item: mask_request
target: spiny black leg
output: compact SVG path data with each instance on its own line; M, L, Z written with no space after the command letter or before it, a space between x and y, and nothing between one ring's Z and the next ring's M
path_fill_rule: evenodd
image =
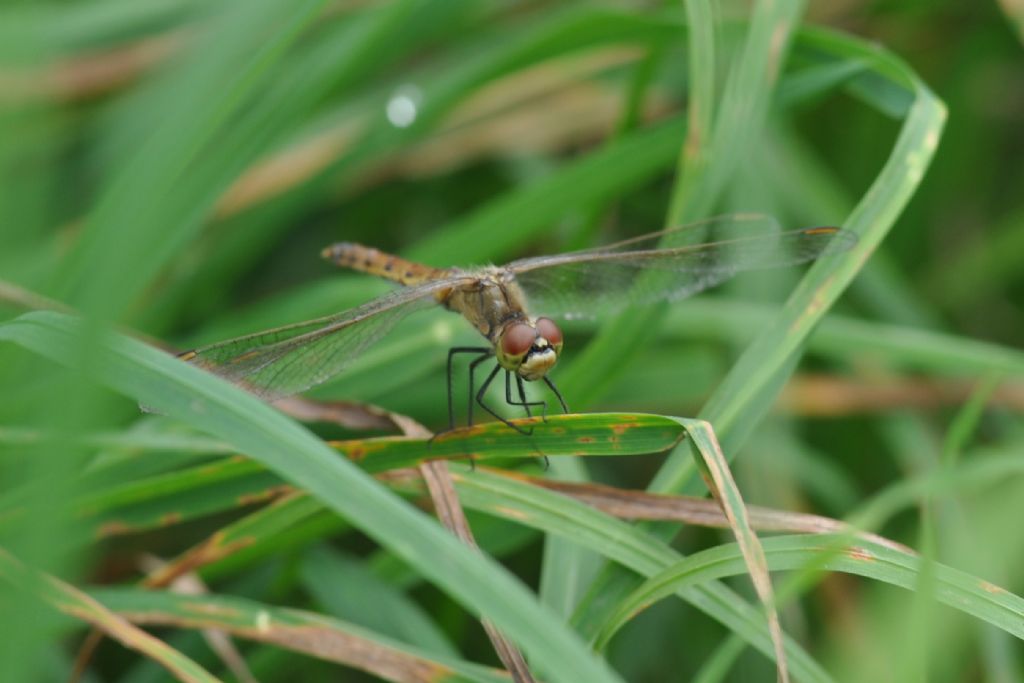
M522 400L526 401L526 393L523 378L517 375L516 379L517 381L519 393ZM540 401L532 402L531 405L541 405L542 420L546 422L546 416L547 402L542 400Z
M512 372L506 369L505 378L505 385L506 403L509 405L518 405L523 407L528 418L532 417L529 401L528 403L521 383L521 379L518 374L516 375L519 398L519 402L513 401L511 394L510 387Z
M468 376L469 388L467 396L468 405L467 418L467 426L471 427L473 424L474 384L475 373L476 369L481 363L489 358L491 353L491 349L483 348L484 353L479 357L470 363ZM475 471L475 458L470 455L469 459L471 471ZM485 390L487 382L485 382Z
M506 370L506 401L510 406L523 406L528 417L532 417L530 406L540 406L542 410L542 418L546 420L546 402L542 401L528 401L526 395L522 377L517 374L515 375L519 397L519 402L513 400L511 394L510 382L513 372Z
M496 364L494 369L488 375L476 395L476 402L485 410L494 417L513 429L525 435L532 435L532 429L528 431L512 423L489 407L483 400L484 395L489 386L492 382L501 368L500 364Z
M455 420L453 402L453 391L452 387L453 369L453 360L455 355L459 353L468 353L489 354L491 350L487 347L454 347L449 350L447 357L447 401L449 417L449 431L455 430ZM473 401L470 398L470 407ZM472 395L472 387L470 392Z
M552 381L549 377L545 375L543 379L548 386L553 392L556 396L562 408L564 413L567 414L570 412L568 407L564 399L559 391Z
M473 361L469 367L469 381L467 426L473 426L474 386L475 371L478 365L490 357L488 348L488 353Z
M519 396L523 406L526 408L527 415L532 417L528 406L532 404L527 401L523 378L517 374L516 379ZM540 404L542 411L542 420L546 421L546 402L541 401L531 403L535 405ZM550 466L550 462L547 455L542 455L543 465L544 472L548 470Z

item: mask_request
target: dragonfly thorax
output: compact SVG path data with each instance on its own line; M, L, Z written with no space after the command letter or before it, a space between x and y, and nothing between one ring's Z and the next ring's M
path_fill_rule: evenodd
M499 364L504 368L514 372L525 380L534 381L543 378L556 363L563 344L561 329L549 318L540 318L533 320L524 318L511 321L501 329L495 341L495 353Z

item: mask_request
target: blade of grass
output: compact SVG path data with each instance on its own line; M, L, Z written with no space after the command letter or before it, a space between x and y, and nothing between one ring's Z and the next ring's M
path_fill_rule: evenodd
M707 129L710 137L705 151L703 138L699 135L689 140L673 193L666 222L669 226L702 217L714 207L747 151L759 135L769 108L770 99L783 65L788 44L803 7L801 2L776 4L760 3L755 7L740 59L728 76L717 120ZM624 368L622 349L636 349L655 327L665 306L651 310L627 313L601 331L576 360L562 380L562 386L571 397L575 391L592 397L608 386L610 379ZM655 491L673 490L659 483L671 468L680 467L685 454L676 451L661 470L651 489ZM609 574L605 573L592 584L591 593L607 593ZM711 106L703 103L690 111L697 119L712 115ZM697 55L706 60L713 56L712 47L707 46ZM713 84L704 75L696 82L708 90ZM777 663L781 676L785 676L785 660L780 658ZM630 582L624 576L620 579L623 587ZM761 576L756 578L762 587L766 585ZM688 462L691 466L697 461L695 456ZM696 5L693 10L699 16L700 8Z
M740 549L757 594L766 612L769 631L773 644L779 682L784 683L790 681L784 648L783 637L763 548L749 521L747 510L711 426L702 420L679 419L700 457L699 467L706 484L725 514Z
M860 320L830 313L811 333L807 341L808 349L841 361L861 357L867 357L896 367L948 374L968 374L997 372L1016 377L1024 376L1024 352L1010 347L941 332L900 325ZM693 338L695 329L701 330L700 338L712 338L743 342L748 341L778 314L778 309L750 303L717 299L713 301L695 299L681 304L669 314L665 326L666 331L681 338Z
M987 405L998 388L1002 378L996 374L988 374L981 380L964 405L957 413L950 425L943 442L942 453L942 464L947 467L955 463L962 453L965 446L974 434L982 417Z
M752 20L742 58L729 75L715 125L706 120L712 113L713 83L705 73L714 71L714 63L706 63L713 55L713 46L699 43L690 72L702 71L695 82L705 90L691 93L691 119L700 122L701 130L687 137L680 159L676 182L665 223L666 227L683 224L705 217L713 210L730 177L757 136L768 108L771 90L780 71L788 36L803 3L790 2L777 4L761 3ZM623 313L605 326L560 374L560 386L572 405L583 405L596 399L627 366L626 357L643 347L643 340L650 338L666 308L665 304ZM697 9L696 14L706 22L710 22L710 13ZM701 31L714 35L712 25L701 25Z
M771 643L764 637L763 616L751 616L758 625L752 632L738 626L733 603L719 591L711 576L733 576L747 572L746 562L735 543L719 546L682 560L676 552L643 531L567 499L539 491L509 477L493 474L481 468L474 472L459 473L455 480L465 504L576 540L643 575L651 576L678 562L677 567L695 567L687 563L696 557L706 575L675 592L724 624L766 654L771 655ZM830 570L848 572L913 590L919 573L921 560L909 553L863 539L852 543L848 534L816 534L765 539L763 543L771 570ZM1024 631L1024 599L966 573L939 565L936 571L939 598L946 604L973 615L1019 637ZM810 679L806 657L787 640L787 652L796 678ZM712 604L701 602L705 589L716 596ZM1006 475L987 470L984 474L988 482ZM1021 464L1010 459L1004 465L1021 472ZM955 475L948 478L948 485L956 487L962 479ZM924 484L935 492L935 481ZM879 515L872 514L872 521L879 522ZM636 610L626 609L622 612L631 614ZM887 506L886 515L895 511Z
M361 106L374 114L356 137L356 142L312 177L273 201L269 210L223 225L224 237L207 247L209 268L202 278L189 277L189 282L173 289L174 307L190 306L238 275L239 269L265 254L285 230L294 225L294 216L308 212L310 204L326 194L334 197L338 183L359 182L359 176L396 151L402 150L434 131L454 107L491 82L556 57L610 45L655 44L676 36L682 29L655 17L604 9L577 7L544 14L541 20L492 35L491 26L478 27L486 39L471 41L470 50L461 46L433 69L413 74L394 85L413 83L423 94L415 122L407 128L396 127L382 115L391 92L373 92ZM515 233L518 216L487 236L491 239ZM454 242L456 249L439 252L447 259L482 241ZM462 266L473 259L472 253L458 259ZM308 131L296 131L299 140ZM568 210L562 201L555 206ZM377 44L391 44L391 38Z
M899 69L901 83L918 97L908 116L892 154L869 192L845 222L844 227L860 237L859 242L850 252L820 260L811 268L775 319L760 332L701 411L701 416L713 424L727 454L735 452L736 445L729 435L738 422L748 416L763 414L771 397L763 397L759 403L752 403L762 388L775 380L776 373L800 347L806 337L862 266L889 229L919 183L936 147L945 115L943 106L902 63L890 54L879 53L873 67L882 72L884 68ZM652 485L652 490L681 492L692 488L693 463L680 453L667 463Z
M194 546L146 577L144 585L148 587L165 587L178 577L205 565L214 563L245 548L284 532L323 509L319 502L302 493L292 492L271 504L224 527L200 543Z
M212 562L216 563L255 544L264 543L321 511L320 505L294 493L277 478L253 479L252 464L226 460L212 466L206 465L103 489L75 502L76 515L84 518L101 538L104 534L133 533L182 523L203 516L262 501L271 491L281 499L238 520L169 563L167 571L172 574ZM700 498L667 496L615 489L591 484L577 484L530 478L534 484L562 493L624 519L675 520L699 526L728 527L728 522L716 503ZM408 491L396 468L423 464L417 449L425 446L422 442L389 441L378 442L373 448L398 449L391 458L363 458L368 441L356 441L334 446L341 452L357 454L364 459L356 461L367 471L390 470L384 481L400 491L419 495L423 490L414 487ZM595 432L580 424L578 433L595 454L637 454L667 449L683 432L666 433L667 439L651 442L638 433L635 438L614 432L638 418L652 418L663 424L674 420L654 416L592 415L606 424L608 438L624 439L614 451L596 443ZM761 508L748 508L754 529L774 531L830 532L842 528L842 523L812 515L782 513ZM489 459L489 452L505 458L509 447L514 448L519 435L495 430L496 440L475 447L482 460ZM209 472L216 475L211 492L195 505L191 488ZM978 476L965 470L962 474L967 482ZM553 458L567 449L547 450ZM886 543L878 537L869 537L874 543ZM146 512L146 518L134 511L140 508ZM506 442L506 446L496 446L494 442ZM502 539L511 533L503 529ZM578 428L569 423L570 431ZM392 461L385 469L385 460Z
M298 3L273 0L229 4L207 29L206 37L187 63L169 79L155 101L164 104L158 125L127 164L112 178L88 219L79 243L61 268L56 289L79 308L118 318L133 298L198 226L198 208L165 189L177 184L247 97L265 84L265 76L324 4L324 0L302 0ZM188 98L170 96L178 92L189 92ZM125 272L134 273L126 287ZM108 266L97 270L94 264L102 262ZM172 210L172 202L178 202L179 211Z
M456 493L448 467L448 463L442 460L431 460L419 466L418 471L426 487L436 515L441 524L468 547L475 551L479 550L462 506ZM515 683L536 683L536 679L522 653L496 625L485 617L481 617L481 624L502 664Z
M676 158L675 145L685 132L684 122L676 117L664 122L626 134L614 143L563 166L548 176L500 197L464 219L437 232L409 251L410 259L440 265L448 264L454 251L468 263L509 256L517 245L539 234L564 215L568 208L584 208L624 194L646 182L669 166ZM608 168L616 168L616 174L607 173Z
M846 536L813 535L809 536L785 536L765 539L764 546L769 567L774 571L804 569L809 565L819 563L823 569L854 574L911 590L917 587L923 564L921 558L898 552L890 548L865 543L849 544ZM678 593L685 587L744 573L747 564L736 544L727 544L696 553L650 578L623 602L598 641L605 644L616 631L640 611L662 598ZM1024 636L1024 599L965 573L937 564L934 579L936 583L935 595L941 602L988 622L1018 637Z
M475 472L455 471L455 481L462 501L468 507L506 518L567 539L598 552L609 559L642 576L650 576L679 561L682 556L667 544L634 525L616 519L572 499L478 467ZM682 591L682 598L725 626L769 658L773 657L774 649L762 611L750 605L724 584L711 582L703 585L688 587ZM785 652L794 677L802 681L830 681L830 677L794 640L784 636Z
M532 658L537 667L553 680L576 681L582 677L594 681L612 681L618 678L549 612L540 607L533 596L497 563L471 551L431 520L393 496L371 478L337 455L312 434L249 394L228 383L130 339L107 334L102 340L90 371L97 380L165 414L175 416L233 445L303 489L403 558L449 594L478 614L484 614L512 637ZM81 333L78 321L55 313L33 313L0 326L0 336L60 362L74 364Z
M724 680L736 661L746 648L746 644L738 637L731 635L716 648L705 661L694 678L692 683L718 683Z
M509 680L499 672L443 655L432 655L340 620L300 610L277 608L244 599L208 595L192 596L159 591L143 591L136 589L101 589L90 591L93 597L123 617L137 623L199 629L217 629L238 637L269 643L287 649L360 669L389 680L407 683L425 683L437 681L471 681L479 683L496 683Z
M522 436L497 422L487 423L442 435L433 441L392 437L333 442L332 446L370 474L418 466L431 459L472 457L480 461L514 458L569 455L616 456L664 452L684 437L684 429L672 419L654 415L614 414L552 416L548 421L526 420L516 423L534 426L529 452L524 450ZM73 501L76 516L88 522L95 538L132 533L179 524L199 517L260 502L287 494L291 488L261 463L234 457L99 488ZM217 553L226 545L234 546L256 534L246 517L218 536L213 547L196 549L200 554ZM17 511L18 500L4 501L3 510ZM251 522L262 528L265 523L256 512ZM290 515L291 505L286 505L280 514ZM91 535L84 534L81 541L88 542ZM17 515L4 521L14 523Z
M687 188L696 185L693 178L699 178L709 158L709 143L715 99L715 69L714 65L715 29L710 4L707 0L687 0L685 6L689 43L689 86L685 140L677 155L678 160L677 185L673 197L674 206L669 209L669 216L682 215L681 207L687 199ZM591 584L599 568L595 556L583 554L575 545L549 536L545 542L545 551L542 569L542 595L563 595L562 607L568 614L571 603L574 608L583 592L585 586L578 581L582 574L586 574ZM586 481L587 474L583 464L575 460L556 463L552 469L552 476L563 480ZM573 383L581 381L579 377L570 374L563 380L563 388L572 397ZM678 138L673 138L663 148L669 151L679 144ZM623 324L610 334L615 337L622 332ZM585 360L581 357L577 362L584 366ZM634 331L644 326L631 326ZM624 342L628 349L631 345L628 340ZM644 78L645 74L639 74L637 80Z
M64 613L91 624L127 647L137 650L158 662L178 680L190 683L216 683L218 680L193 661L109 610L91 597L68 584L52 577L29 569L4 550L0 548L0 573L9 581L16 583Z
M749 433L751 424L767 411L807 336L858 271L893 223L919 182L936 147L945 115L944 107L901 61L878 48L868 48L851 39L836 38L832 49L844 57L859 50L875 72L895 75L898 84L912 92L916 98L891 155L869 192L846 221L843 227L860 236L860 241L850 252L818 261L808 272L777 316L764 327L705 405L699 416L712 424L727 456L733 456L741 443L735 432ZM680 449L673 453L652 482L650 489L655 492L696 493L699 485L694 481L695 465L689 454ZM580 616L585 633L594 628L601 618L595 606ZM671 537L676 528L662 525L655 533L664 538ZM596 583L591 592L609 593Z
M398 588L375 575L361 559L348 556L324 544L304 553L301 567L302 585L328 614L420 648L427 652L453 657L457 657L457 651L447 636L420 605ZM338 577L345 577L343 582L338 582Z

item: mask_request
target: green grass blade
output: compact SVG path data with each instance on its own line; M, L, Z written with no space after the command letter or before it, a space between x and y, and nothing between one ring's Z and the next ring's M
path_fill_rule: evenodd
M304 589L313 596L326 613L422 649L427 652L453 657L457 656L457 651L448 638L420 605L403 592L374 574L363 560L340 553L324 544L304 552L301 567L301 579Z
M853 278L888 231L917 186L937 145L945 114L942 104L895 58L890 57L885 64L903 69L903 75L915 83L917 98L889 159L870 191L844 224L844 228L858 235L860 242L847 253L820 260L813 266L776 317L747 349L701 411L701 416L713 424L727 454L733 453L739 444L730 438L730 433L741 419L764 414L773 397L760 395L762 389L775 381L778 372L800 348L806 337ZM685 455L678 452L659 474L651 489L657 491L680 492L693 490L693 465Z
M432 442L402 437L388 437L332 442L332 447L371 474L413 467L435 458L474 459L481 461L568 456L618 456L665 452L685 436L685 429L673 419L660 416L611 413L553 416L545 422L536 419L516 421L523 426L532 425L534 432L528 440L496 421L445 434ZM243 507L278 497L289 490L282 478L258 462L232 457L98 488L74 501L75 516L85 520L94 539L139 532L179 524L215 513ZM276 511L272 507L241 520L220 532L215 548L207 548L201 552L216 552L219 547L236 545L239 541L252 542L283 524L290 524L293 507L306 505L296 500ZM16 501L8 501L3 508L16 509ZM280 516L289 521L275 521Z
M1017 377L1024 375L1024 352L1015 348L942 332L901 325L862 320L830 313L810 335L806 344L809 350L840 360L862 357L874 358L894 367L933 372L941 375L968 374L995 372ZM681 304L668 317L665 328L668 333L679 338L693 339L696 330L700 330L700 338L709 338L741 343L749 340L778 314L777 308L728 300L704 301L695 299Z
M0 549L0 574L6 579L35 594L42 600L64 613L92 624L128 647L138 650L159 663L177 679L186 683L216 683L217 679L189 658L147 633L133 626L90 597L66 583L48 575L36 572L23 565L4 550Z
M806 569L810 564L825 570L854 574L911 590L916 590L923 565L921 558L886 547L859 541L852 545L846 536L807 535L773 537L763 541L769 568L775 571ZM640 611L663 598L678 593L687 587L744 573L747 565L737 545L729 544L699 552L652 577L621 603L607 629L602 632L600 642L606 642L620 628ZM1024 636L1024 599L992 584L945 566L937 565L935 569L935 595L941 602L979 618L1019 638Z
M136 589L97 589L90 593L108 608L137 623L199 629L217 629L238 637L275 644L280 647L361 669L393 681L424 681L496 683L509 680L499 672L443 655L432 655L389 638L337 619L299 610L278 608L248 600L207 595L191 596L161 591L144 591Z
M769 631L773 644L779 679L784 682L789 680L788 666L786 660L782 632L770 578L762 546L751 526L746 507L713 431L708 423L701 420L678 419L686 428L693 446L699 455L698 465L707 484L728 520L759 598L766 611Z
M251 93L263 85L268 72L324 4L323 0L302 0L298 3L263 0L233 4L223 10L185 66L166 82L151 104L159 107L158 126L112 180L88 218L79 243L60 272L58 290L77 306L116 318L197 227L196 206L183 203L186 214L169 210L181 198L168 191L187 173L189 166L199 161L203 151ZM129 272L134 274L127 287L124 274ZM189 98L174 97L179 92L189 92ZM102 262L108 266L97 271L95 264ZM181 223L191 224L192 230L181 229Z
M681 560L680 554L663 542L638 527L614 518L567 497L479 468L474 472L455 472L456 485L461 499L466 506L535 527L549 534L555 534L598 552L633 573L649 577ZM689 587L682 592L683 599L721 623L769 658L773 658L774 649L762 611L750 605L725 585L712 582L704 585ZM830 681L830 677L794 640L785 637L785 652L793 676L800 681ZM622 595L628 594L633 584Z
M869 192L845 222L844 227L860 237L858 245L847 253L820 260L810 269L778 315L761 330L705 405L699 416L712 424L728 458L733 456L752 423L765 414L793 365L804 340L853 278L888 231L920 181L936 147L945 117L945 110L941 103L901 60L879 50L869 53L871 70L895 78L896 83L910 90L916 98L890 156ZM694 480L695 464L686 449L676 449L649 487L654 492L697 494L700 485ZM851 43L837 39L834 49L845 57ZM661 525L660 536L667 537L674 533L674 527ZM585 623L596 624L600 619L594 612L584 616ZM733 435L742 424L743 434Z
M535 598L498 564L470 550L432 520L410 507L335 453L306 430L251 395L211 375L127 338L107 336L99 347L91 369L98 380L156 410L189 423L235 446L303 489L405 559L437 585L478 614L484 614L529 653L538 669L554 680L575 681L582 677L594 681L612 681L618 678L548 611L538 605ZM81 329L76 320L59 314L28 314L0 328L0 336L62 363L73 363Z
M544 231L570 209L581 210L627 193L671 166L676 157L675 147L686 132L684 122L676 118L623 135L618 141L577 161L566 164L550 175L502 196L464 219L439 231L410 251L410 258L443 266L455 251L468 263L504 258L512 255L514 247ZM607 173L608 168L616 168L616 174Z
M728 180L735 171L761 128L775 80L779 75L787 40L802 3L791 2L771 5L764 3L752 21L743 57L730 74L714 128L689 141L693 149L679 158L693 165L677 169L678 175L665 226L679 225L706 217L716 206ZM560 373L560 386L572 405L586 405L586 401L594 401L607 389L614 378L625 370L629 353L635 353L652 334L666 307L662 305L626 312L604 326L591 342ZM700 108L695 115L703 119L707 114L709 92L695 93L699 100L694 106ZM708 91L712 84L702 77L698 82ZM708 58L708 48L702 48L699 54L703 60ZM702 64L694 68L713 68L713 64ZM701 159L714 159L705 164Z

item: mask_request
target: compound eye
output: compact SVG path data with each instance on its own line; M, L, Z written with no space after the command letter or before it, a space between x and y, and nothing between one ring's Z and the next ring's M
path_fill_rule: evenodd
M546 318L539 318L536 322L536 327L539 334L549 342L553 346L557 346L563 342L563 336L561 330L553 320Z
M506 328L502 336L501 343L502 351L507 355L513 357L521 356L527 353L535 341L537 334L535 330L528 325L521 323L517 323Z

